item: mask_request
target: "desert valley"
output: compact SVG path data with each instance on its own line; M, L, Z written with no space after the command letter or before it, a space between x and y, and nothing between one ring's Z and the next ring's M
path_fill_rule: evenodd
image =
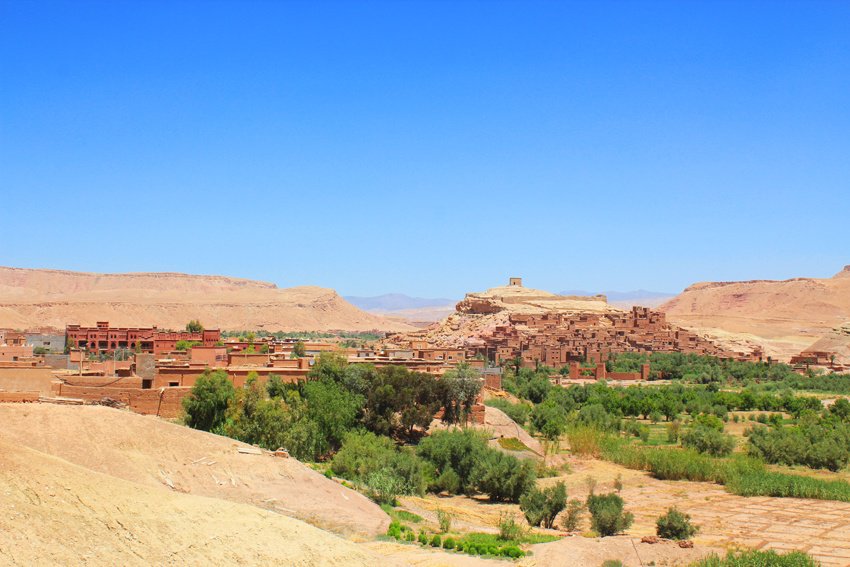
M838 0L771 1L569 0L179 0L2 0L0 15L0 567L104 566L491 567L850 567L850 2Z
M831 279L696 284L658 307L612 305L604 295L560 295L527 287L519 277L483 292L469 292L446 318L431 324L361 311L328 288L291 288L230 277L175 274L96 274L3 267L0 272L0 402L4 512L0 556L12 565L39 562L109 564L117 556L126 564L268 562L299 564L475 565L511 560L521 565L598 564L615 560L627 565L686 565L734 550L805 552L824 566L850 563L850 451L842 422L850 392L848 268ZM777 447L824 419L811 448ZM176 538L168 525L185 525Z

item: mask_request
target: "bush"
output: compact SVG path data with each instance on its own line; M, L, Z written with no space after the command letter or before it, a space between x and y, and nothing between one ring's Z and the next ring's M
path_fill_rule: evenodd
M443 510L438 510L437 513L438 522L439 524L441 533L445 533L449 532L451 528L452 516L447 512Z
M473 472L475 487L480 491L486 494L494 501L517 502L523 494L533 486L536 478L535 464L529 460L520 460L513 456L488 448L482 455Z
M581 517L584 507L583 503L577 499L572 499L567 503L566 514L562 521L562 525L565 530L569 532L574 532L578 530Z
M587 505L591 515L592 528L601 536L610 536L622 532L630 527L634 519L632 514L624 511L624 501L620 496L614 493L599 495L592 495L588 497Z
M499 531L499 539L506 541L515 541L519 540L524 536L525 528L518 523L514 515L509 513L500 514Z
M387 531L387 535L396 539L401 539L401 526L399 522L393 520L390 524Z
M670 423L666 426L667 434L667 442L673 444L678 443L680 434L680 429L681 425L679 421L674 421Z
M702 425L699 425L691 429L681 436L682 444L684 447L691 448L701 453L717 456L725 456L730 455L735 446L736 442L733 436L725 434L713 428Z
M429 482L425 463L409 450L399 450L389 438L376 435L370 432L350 432L345 438L342 446L331 462L330 470L341 477L364 484L371 496L381 502L392 503L398 494L423 494Z
M440 535L436 534L431 538L430 542L430 546L435 547L441 547L441 539Z
M426 460L437 470L437 481L433 488L453 494L461 493L470 495L475 493L475 484L474 471L477 465L481 462L488 450L485 436L481 433L471 429L439 431L422 440L417 450L418 455Z
M659 517L656 522L656 527L657 535L662 538L678 540L687 540L694 536L699 529L691 524L689 515L681 512L672 507L668 509L666 514Z
M622 561L618 560L606 560L602 563L602 567L623 567L623 565Z
M499 555L515 559L522 557L526 554L518 547L514 545L503 546L499 551Z
M531 526L541 525L546 528L552 529L556 516L566 507L566 488L562 481L541 491L534 487L523 495L520 501L520 508Z
M455 549L455 547L456 543L454 539L450 537L448 537L443 541L442 546L444 549L451 550Z
M776 429L758 428L750 433L747 452L768 462L789 465L801 464L813 468L824 468L835 472L845 467L850 461L850 426L837 422L821 421L823 422L808 423L793 427Z
M601 446L603 442L607 437L605 433L595 428L582 426L568 428L567 435L571 453L578 455L599 457L601 453Z
M419 543L423 545L427 545L428 541L426 533L423 531L421 531L417 539Z

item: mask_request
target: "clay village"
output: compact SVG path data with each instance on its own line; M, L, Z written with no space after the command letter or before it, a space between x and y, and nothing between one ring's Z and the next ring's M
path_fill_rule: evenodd
M0 406L4 511L0 547L9 564L64 563L108 564L117 556L126 564L273 562L283 553L298 558L293 564L482 565L608 565L712 565L728 556L807 557L821 565L850 565L850 407L849 336L838 319L819 337L808 337L792 350L772 338L801 332L794 327L757 334L696 327L675 311L679 297L655 307L612 305L604 295L561 295L527 287L518 276L486 291L467 293L447 317L431 322L363 313L330 290L300 290L296 302L275 287L274 323L253 326L251 308L244 308L236 329L225 329L191 298L177 305L168 295L173 287L215 289L220 302L239 302L242 288L263 284L180 274L109 275L3 268L1 316L17 324L0 330ZM112 297L127 289L121 310L90 301L107 284ZM46 280L84 291L39 297ZM66 545L51 544L57 530L71 525L76 537ZM158 298L170 298L167 327L156 322ZM847 286L850 272L845 268L829 284ZM352 319L376 324L373 328L341 328ZM165 527L178 520L187 524L178 536ZM44 319L66 321L59 328L40 324ZM196 537L213 538L208 546L193 546ZM119 323L100 319L107 312Z

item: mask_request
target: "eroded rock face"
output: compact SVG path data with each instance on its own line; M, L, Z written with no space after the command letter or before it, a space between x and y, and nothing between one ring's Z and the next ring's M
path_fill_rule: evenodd
M504 307L498 304L495 300L468 295L456 305L456 311L460 313L473 314L494 314L504 310Z

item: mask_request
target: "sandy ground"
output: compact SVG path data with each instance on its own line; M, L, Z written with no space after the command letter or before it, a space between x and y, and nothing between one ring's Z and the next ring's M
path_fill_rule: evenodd
M259 564L351 566L386 564L374 552L295 519L247 505L179 493L160 487L145 486L89 470L40 452L0 440L0 565L208 565Z
M204 496L253 505L294 517L346 536L362 539L385 533L390 520L379 507L362 495L325 477L294 459L239 453L237 449L246 445L230 439L191 429L156 418L100 406L60 406L49 404L0 404L0 439L58 457L88 469L147 486Z

